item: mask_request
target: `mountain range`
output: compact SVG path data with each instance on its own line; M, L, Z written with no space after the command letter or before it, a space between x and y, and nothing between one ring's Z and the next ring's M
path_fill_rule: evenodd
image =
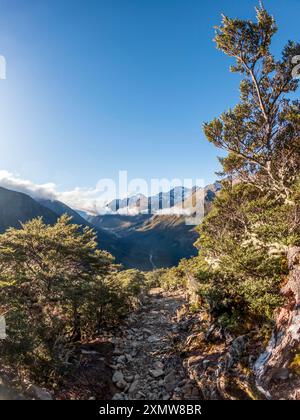
M123 209L127 208L130 210L135 209L139 212L145 212L154 213L162 209L166 209L171 208L184 202L187 198L194 190L198 189L198 187L190 188L179 186L173 188L167 192L162 192L153 196L148 197L143 194L138 194L122 199L116 199L107 204L106 210L113 212L119 212Z
M35 199L25 194L0 187L0 233L4 232L9 227L20 228L22 223L41 216L46 224L54 224L61 215L66 214L72 217L72 223L93 228L97 235L99 248L107 250L115 256L117 262L121 264L126 268L136 268L147 271L154 268L169 267L177 264L180 259L196 255L197 251L193 245L197 237L193 226L186 225L184 216L173 214L146 214L149 200L144 196L133 197L131 204L144 203L140 208L140 213L133 215L124 215L117 213L94 216L88 215L83 212L78 212L58 200ZM218 184L213 184L202 190L198 189L188 190L180 187L160 196L160 201L165 203L171 199L171 203L175 209L183 204L184 209L190 209L196 196L200 206L204 202L205 212L209 211L210 205L219 189ZM119 208L125 207L129 203L119 200ZM201 192L202 202L199 197Z

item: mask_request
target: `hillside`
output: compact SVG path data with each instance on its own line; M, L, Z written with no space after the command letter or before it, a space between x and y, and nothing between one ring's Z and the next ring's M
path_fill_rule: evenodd
M61 215L66 214L72 217L72 223L92 228L96 231L99 248L109 251L116 258L116 262L121 264L126 268L136 268L147 271L156 268L165 268L177 265L181 258L188 258L197 254L196 249L193 245L197 238L193 226L186 225L184 216L170 215L161 215L139 214L132 216L117 214L112 214L82 217L78 212L58 200L34 199L25 194L1 188L0 193L0 232L4 231L9 227L20 227L20 222L25 222L37 217L42 217L46 224L54 224ZM193 203L195 193L198 207L203 205L203 196L205 200L205 213L209 210L211 203L217 191L216 187L212 185L203 190L199 189L187 197L184 202L184 209L190 209ZM164 194L164 199L168 196L176 194L176 202L181 192L187 191L177 189L175 194L174 190ZM175 208L180 205L176 203Z
M115 236L119 243L118 252L122 252L121 260L125 267L130 268L134 267L144 270L151 270L154 268L162 268L174 266L183 258L188 258L197 255L197 251L193 244L198 237L193 226L186 225L185 217L173 214L168 215L160 214L138 214L133 216L118 214L105 214L107 215L91 216L87 217L88 221L98 229L104 230ZM221 187L216 183L207 186L203 190L201 187L187 195L188 190L172 190L168 193L164 193L164 200L171 196L176 192L176 197L174 209L178 211L178 215L182 208L188 212L204 207L204 213L207 214L210 210L213 201ZM181 192L187 194L183 204L178 202ZM143 202L148 204L148 199L144 198Z
M118 252L124 251L121 257L125 267L130 268L138 268L144 270L151 270L154 268L159 268L170 267L177 264L181 258L187 258L196 255L197 252L193 245L197 237L192 226L186 226L184 217L172 215L168 216L162 215L157 216L145 215L130 216L112 215L107 215L103 216L90 217L88 221L98 228L114 234L118 240L119 246Z
M66 214L71 217L72 217L72 223L84 226L88 225L88 222L80 215L74 210L72 209L68 206L61 202L57 200L52 200L40 199L38 200L37 200L40 204L49 209L59 216L63 216L61 215Z
M43 217L44 222L47 224L52 224L56 222L57 218L57 214L51 210L45 207L27 195L25 194L13 191L0 187L0 232L4 232L9 227L20 227L20 223L30 220L37 217Z

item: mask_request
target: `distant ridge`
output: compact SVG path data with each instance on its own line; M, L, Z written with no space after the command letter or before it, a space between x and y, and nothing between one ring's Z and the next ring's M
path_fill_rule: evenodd
M22 223L37 217L43 217L44 222L47 224L52 224L56 222L57 218L57 214L51 210L45 207L27 195L23 193L13 191L0 187L0 233L4 232L9 227L13 227L20 228Z
M95 230L100 248L106 250L116 257L116 262L120 263L126 268L136 268L147 271L154 267L161 268L174 266L183 258L188 258L197 254L197 250L193 245L197 237L193 226L187 226L185 222L185 216L173 214L157 214L153 215L143 213L129 216L116 213L96 216L91 216L83 212L79 213L58 200L35 199L25 194L0 187L0 232L4 232L9 227L21 228L21 223L41 216L46 224L54 224L61 215L66 214L72 217L71 223L89 227ZM166 200L169 194L173 198L175 211L177 206L181 206L180 200L185 196L184 205L185 210L190 208L194 200L200 198L199 205L204 205L205 213L209 212L213 200L220 189L220 185L216 183L208 186L203 190L199 188L189 191L180 189L174 190L164 196L160 195L160 200ZM143 203L148 206L148 198L144 197ZM139 200L143 199L140 195Z

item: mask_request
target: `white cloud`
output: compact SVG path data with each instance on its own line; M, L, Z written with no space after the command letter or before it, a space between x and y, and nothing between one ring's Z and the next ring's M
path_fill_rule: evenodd
M18 175L13 174L5 170L0 170L0 186L9 189L30 195L34 198L48 199L53 200L57 197L56 187L54 183L39 184L35 184L30 181L21 179Z
M93 215L106 214L135 215L140 214L140 208L133 206L122 208L115 212L106 207L106 204L114 198L110 197L116 193L110 191L109 188L105 190L101 182L98 182L95 188L81 188L77 187L72 190L60 192L55 183L37 184L31 181L22 179L19 175L4 170L0 170L0 186L9 189L27 194L36 199L47 199L52 201L59 200L75 210L81 210ZM172 208L168 208L154 212L157 214L164 214L189 215L189 211L176 206ZM105 186L109 185L106 179ZM109 196L107 195L107 191L109 192Z
M182 208L175 206L176 207L161 209L163 210L159 210L154 214L161 215L166 215L187 216L191 216L192 213L191 210Z
M72 190L62 192L58 190L57 185L53 183L37 184L31 181L22 179L18 174L14 174L5 170L0 170L0 186L5 188L24 193L35 199L47 199L53 201L58 200L64 203L74 209L84 211L91 214L104 214L113 213L110 209L106 208L106 203L114 198L109 199L102 185L99 181L95 188L81 188L77 187ZM129 209L128 214L135 214L138 212L133 209ZM125 208L119 214L126 214Z

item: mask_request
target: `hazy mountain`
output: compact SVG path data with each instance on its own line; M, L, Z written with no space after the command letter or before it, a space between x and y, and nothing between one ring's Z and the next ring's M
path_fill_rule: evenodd
M89 214L84 211L80 210L75 210L83 219L88 220Z
M197 250L192 246L197 237L193 226L186 226L184 216L166 216L160 215L156 216L141 214L133 216L113 215L105 215L88 218L90 222L99 229L100 228L114 234L119 243L119 251L123 249L122 262L126 267L135 267L144 270L150 270L154 268L169 267L177 264L181 258L187 258L197 254Z
M118 212L122 213L121 210L127 208L129 209L129 215L130 213L130 209L137 209L141 212L148 212L148 210L153 213L154 213L161 209L171 208L180 203L184 201L191 193L193 189L182 187L176 187L167 192L163 192L153 196L149 197L149 198L142 194L134 195L128 198L122 199L117 199L113 200L106 206L106 210L113 212Z
M87 218L90 223L98 228L104 229L114 233L116 237L120 237L119 238L128 236L131 231L134 231L142 227L145 222L149 220L153 216L145 214L141 214L132 216L121 215L117 214L106 214L108 215L90 216Z
M66 214L72 217L72 223L85 226L89 224L88 223L87 220L82 217L80 214L63 203L57 200L51 200L39 199L38 202L55 213L59 216Z
M221 185L218 181L213 184L211 184L203 188L198 188L193 190L191 194L187 197L183 203L183 205L179 204L176 206L178 210L181 208L192 213L197 212L195 211L200 210L200 214L204 208L204 214L206 214L210 211L212 203L215 198L217 193L221 190Z
M41 216L46 224L54 224L62 214L67 214L72 217L72 222L79 225L91 227L96 231L99 244L99 248L107 250L115 256L117 262L122 264L127 268L138 268L144 270L150 270L156 267L169 267L177 264L180 259L196 255L197 251L193 245L197 237L193 226L186 226L184 215L163 215L139 214L130 216L118 214L111 214L95 216L90 216L85 213L80 214L60 201L42 200L37 201L25 194L0 188L0 232L4 231L9 227L20 227L20 222L25 222L37 217ZM212 202L220 187L215 183L203 189L195 189L186 197L188 191L180 187L163 196L159 194L159 201L168 200L171 194L175 210L182 208L181 199L185 197L183 206L185 210L192 208L196 199L197 206L203 205L204 199L205 213L209 211ZM139 202L148 203L148 198L140 195L138 198Z
M122 262L126 267L136 267L141 269L148 270L153 268L168 267L175 265L183 258L187 258L197 254L197 250L193 245L197 238L197 235L193 226L186 225L186 217L179 214L183 210L192 214L197 210L203 208L206 215L210 210L212 202L220 188L219 182L203 188L195 188L192 190L185 190L182 188L175 189L165 195L164 199L169 200L170 194L177 198L173 209L178 215L159 214L155 215L149 214L126 215L116 214L111 214L95 216L88 216L88 221L98 228L114 234L119 243L119 251L123 249ZM143 201L148 203L148 199L145 196ZM182 205L182 197L185 197Z
M37 217L42 216L45 223L52 224L56 222L58 216L53 211L45 207L27 195L22 193L13 191L0 187L0 232L4 232L9 227L20 227L20 222L25 222Z

